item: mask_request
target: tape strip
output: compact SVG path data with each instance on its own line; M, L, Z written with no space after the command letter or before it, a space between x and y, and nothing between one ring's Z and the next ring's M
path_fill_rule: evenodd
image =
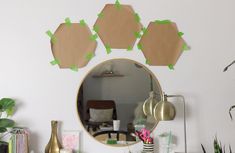
M136 38L141 38L142 34L141 36L140 32L135 32L134 34Z
M135 12L135 18L136 22L140 23L141 18L140 17L137 12L136 14Z
M183 32L178 32L178 36L182 37L184 34Z
M98 18L102 18L104 15L102 11L100 14L99 12L98 16L97 14Z
M98 35L96 34L92 35L91 35L90 39L93 41L95 41L98 37Z
M96 25L93 26L93 32L94 30L97 34L99 30L99 27Z
M149 65L150 65L150 61L146 59L146 62L145 63Z
M89 61L96 55L92 52L90 52L86 54L86 59Z
M49 30L45 32L47 33L46 34L50 37L52 43L55 43L56 42L56 38L53 33Z
M172 22L169 20L155 20L155 23L158 24L170 24Z
M133 47L129 46L128 45L127 51L132 51L133 49Z
M78 67L74 65L70 67L71 70L75 72L78 72Z
M82 26L86 26L86 23L84 19L83 19L81 20L80 20L79 24Z
M49 63L54 66L54 65L58 65L59 63L58 59L55 59Z
M120 0L116 0L115 5L117 9L121 9L121 5L119 1Z
M66 17L68 18L65 18L65 23L67 26L71 26L72 24L70 18Z
M106 50L107 54L110 54L111 52L111 47L109 45L105 45Z
M182 49L184 51L186 51L190 50L189 46L185 43L184 42Z
M143 33L143 35L147 33L147 28L144 27L141 29Z
M173 64L169 64L168 67L170 70L174 70L174 65Z
M137 44L137 48L140 50L144 49L143 48L141 44L139 44L141 43Z

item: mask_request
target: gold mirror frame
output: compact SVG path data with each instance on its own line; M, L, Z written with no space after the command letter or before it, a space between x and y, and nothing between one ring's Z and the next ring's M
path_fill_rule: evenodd
M164 95L161 87L160 84L155 75L152 71L143 64L131 59L125 58L111 58L113 59L109 59L101 62L96 65L89 70L82 79L79 86L78 91L76 97L77 95L76 102L76 110L79 122L83 129L90 137L98 142L107 146L116 147L124 147L133 145L138 143L142 141L137 141L134 143L127 145L119 144L121 145L112 145L104 143L101 142L95 139L85 128L82 122L81 123L81 119L79 113L77 101L78 101L78 94L81 86L88 74L93 70L103 64L110 61L115 60L129 60L131 62L135 63L139 65L151 75L153 80L156 84L159 90L159 93L161 97L160 96L161 100L160 100L161 102L164 98L163 95ZM156 119L156 123L150 131L152 132L156 127L157 126L159 121L157 120Z

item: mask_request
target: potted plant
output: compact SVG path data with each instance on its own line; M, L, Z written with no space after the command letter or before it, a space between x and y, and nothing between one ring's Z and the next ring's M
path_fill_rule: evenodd
M15 101L13 99L9 98L2 98L0 101L0 152L3 153L7 153L8 151L8 143L1 140L7 134L8 128L12 128L14 126L15 122L7 117L14 115L13 114L15 105Z

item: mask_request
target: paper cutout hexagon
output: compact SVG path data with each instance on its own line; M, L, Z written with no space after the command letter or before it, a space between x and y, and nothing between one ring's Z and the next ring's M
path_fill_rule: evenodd
M176 24L172 22L166 23L151 22L148 26L145 33L144 34L138 44L139 48L141 49L149 65L162 66L164 66L175 65L183 50L184 41L178 33L178 30Z
M142 25L138 20L136 15L133 9L130 5L120 5L120 8L116 8L118 7L114 5L116 4L106 4L99 16L94 25L94 28L96 28L98 34L105 46L108 46L112 48L121 49L126 49L131 48L134 46L136 39L137 39L135 35L141 31Z
M89 61L89 60L86 56L89 54L93 54L95 51L97 44L96 40L91 39L92 35L91 31L87 25L82 25L78 23L73 23L70 25L66 25L65 23L61 23L55 32L54 35L56 39L56 42L52 43L51 42L51 47L54 58L59 61L59 67L61 68L82 67L86 66Z

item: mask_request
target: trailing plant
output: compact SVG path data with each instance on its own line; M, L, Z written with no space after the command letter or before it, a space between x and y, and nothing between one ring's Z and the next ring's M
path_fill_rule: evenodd
M15 101L13 99L9 98L2 98L0 101L0 133L2 134L6 132L7 132L7 128L10 128L14 126L15 122L12 120L8 118L8 117L13 115L14 110L15 106ZM3 135L1 138L0 136L0 140L4 137ZM6 117L2 117L5 115Z

